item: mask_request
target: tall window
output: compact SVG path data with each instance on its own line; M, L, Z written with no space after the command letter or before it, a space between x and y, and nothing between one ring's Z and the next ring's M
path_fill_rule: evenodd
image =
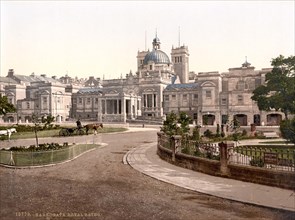
M172 101L176 101L176 95L172 95Z
M206 98L210 99L212 97L211 90L206 90Z
M105 100L102 100L102 114L105 114Z
M238 104L243 104L243 95L238 95L237 98L238 100Z
M165 95L164 97L164 101L169 101L169 95Z
M187 94L183 94L183 100L186 101L187 101Z
M87 98L87 103L86 101L87 105L90 105L91 101L90 98Z
M82 104L82 98L79 98L79 102L77 103Z
M27 105L27 109L30 109L30 102L27 102L26 105Z
M153 98L152 94L147 94L147 107L152 107L152 98Z
M222 98L221 103L222 105L226 105L226 98Z

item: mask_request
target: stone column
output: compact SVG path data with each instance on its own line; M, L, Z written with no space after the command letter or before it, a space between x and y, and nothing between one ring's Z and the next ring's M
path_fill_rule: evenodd
M178 146L178 142L179 144L181 140L181 136L179 135L174 135L172 136L170 142L171 140L172 154L172 161L175 162L175 154L179 151Z
M220 157L220 164L221 162L220 170L221 174L227 176L229 175L228 170L228 165L227 167L229 158L228 155L228 149L232 147L234 147L234 143L226 143L222 142L217 145L219 145Z

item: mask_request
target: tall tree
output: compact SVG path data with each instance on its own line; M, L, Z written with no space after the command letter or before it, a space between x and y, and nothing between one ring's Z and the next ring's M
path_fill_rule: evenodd
M279 57L272 59L271 65L273 66L272 71L266 74L265 85L261 85L254 90L253 93L252 100L257 101L258 106L260 110L269 111L273 109L280 111L284 113L286 120L289 114L295 113L295 72L294 74L295 66L295 56L290 56L286 58L281 55Z
M15 106L12 104L8 102L7 96L2 96L0 93L0 115L6 115L6 113L13 112L17 111L16 110Z

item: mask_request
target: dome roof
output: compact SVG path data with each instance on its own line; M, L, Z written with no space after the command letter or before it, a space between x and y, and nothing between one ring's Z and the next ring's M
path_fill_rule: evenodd
M166 53L162 52L164 51L153 49L155 50L153 50L147 54L146 55L143 62L144 65L148 64L149 61L153 61L156 64L170 64L170 62L169 58Z

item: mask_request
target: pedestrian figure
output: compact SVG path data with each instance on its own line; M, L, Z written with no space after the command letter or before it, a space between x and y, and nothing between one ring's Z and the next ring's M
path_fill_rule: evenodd
M83 128L82 127L82 125L80 120L79 118L76 122L78 130L79 129Z

